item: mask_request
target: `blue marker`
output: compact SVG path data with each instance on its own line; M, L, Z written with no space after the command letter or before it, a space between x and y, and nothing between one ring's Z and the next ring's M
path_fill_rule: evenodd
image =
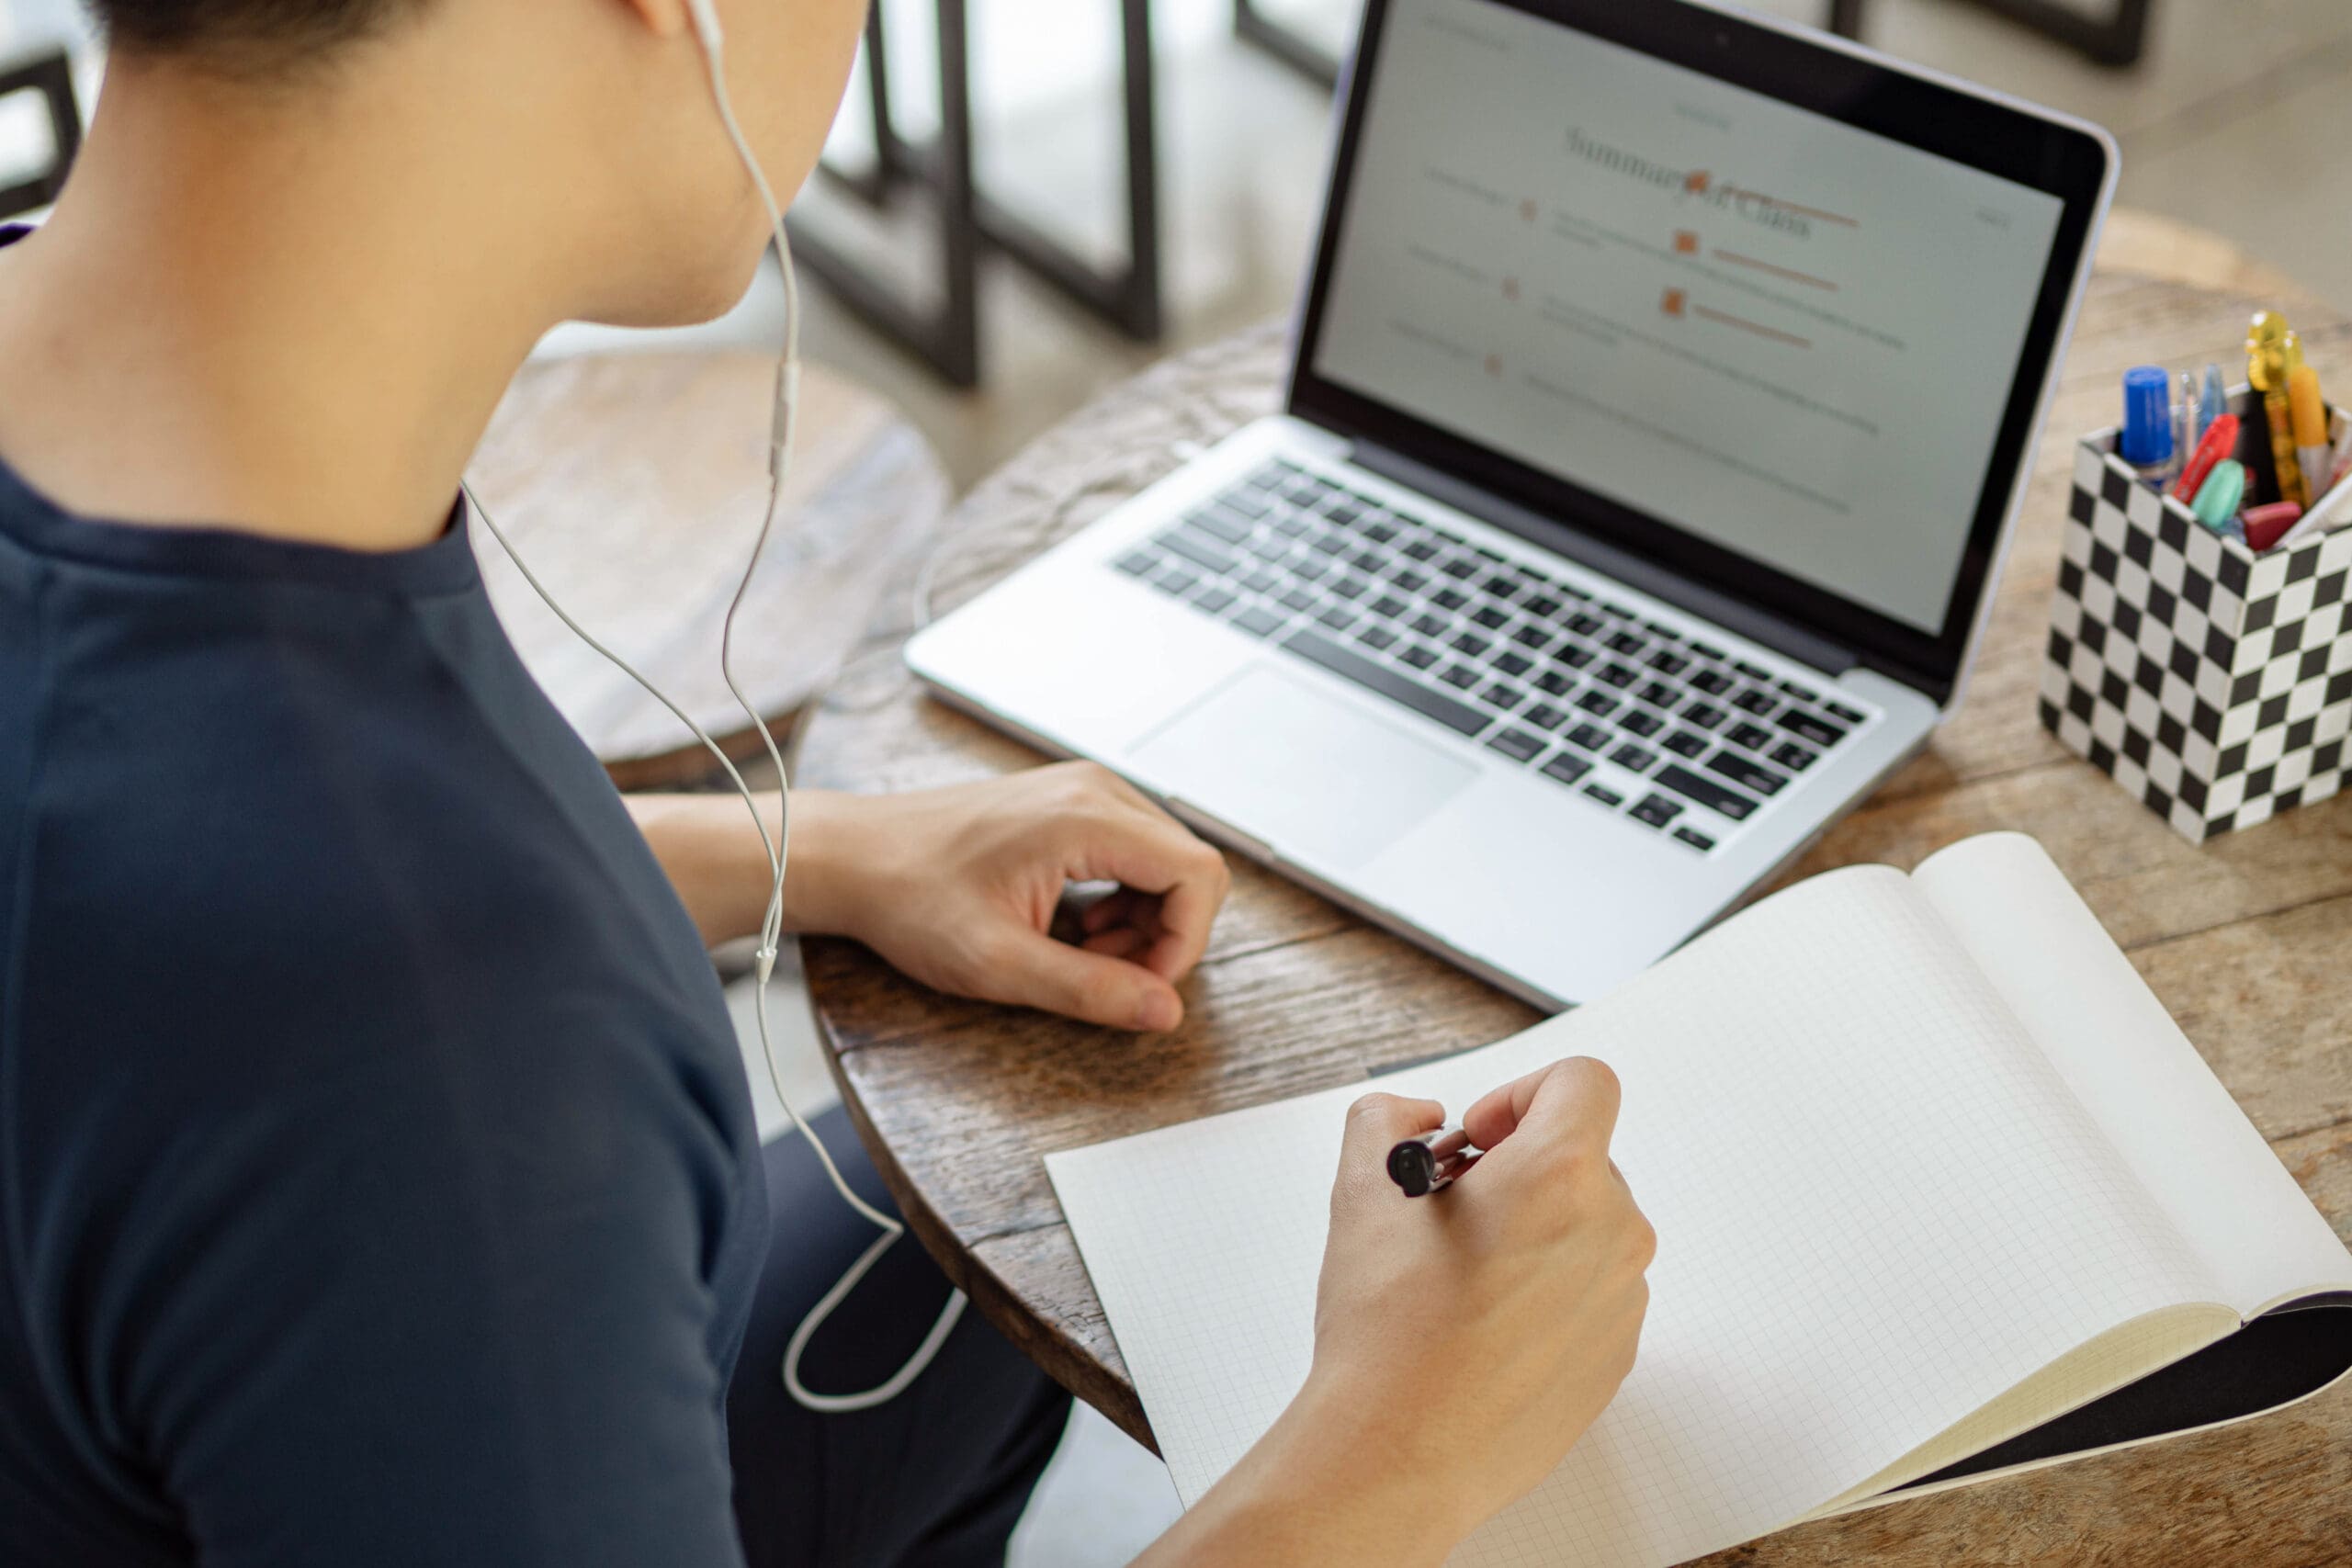
M2124 377L2124 421L2117 453L2143 481L2161 490L2174 472L2175 450L2170 394L2172 379L2161 367L2141 365L2127 371Z
M2197 438L2201 440L2205 432L2221 415L2228 411L2227 399L2221 368L2218 365L2209 363L2203 369L2199 385L2196 423Z

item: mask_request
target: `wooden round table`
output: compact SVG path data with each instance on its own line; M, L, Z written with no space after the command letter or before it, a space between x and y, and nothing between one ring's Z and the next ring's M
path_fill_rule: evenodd
M1045 1174L1044 1154L1364 1077L1395 1064L1487 1043L1536 1021L1527 1007L1272 874L1238 863L1234 889L1174 1035L1148 1040L927 993L846 942L807 944L810 993L847 1106L916 1233L983 1314L1063 1383L1147 1444L1151 1432ZM1953 839L1994 829L2025 829L2049 849L2339 1233L2352 1229L2352 795L2195 848L2039 728L2035 697L2075 436L2113 420L2121 369L2142 360L2182 367L2224 357L2260 299L2121 270L2109 258L2093 285L2036 465L2036 476L1966 703L1925 752L1831 832L1784 881L1857 861L1909 866ZM2352 1560L2352 1387L2241 1427L1799 1528L1724 1555L1723 1563L1901 1562L2302 1563ZM942 612L1168 470L1187 449L1277 407L1284 330L1271 324L1145 372L1050 433L964 502L928 574ZM817 713L804 741L801 783L876 791L936 784L1035 764L1037 754L921 695L894 658L864 663ZM2322 373L2352 378L2352 324L2342 312L2289 300Z

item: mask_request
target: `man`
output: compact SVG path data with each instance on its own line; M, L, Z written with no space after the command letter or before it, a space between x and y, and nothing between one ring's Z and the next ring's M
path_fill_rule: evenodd
M777 1375L784 1340L869 1238L792 1139L763 1155L705 942L752 931L767 892L758 840L729 801L621 801L524 673L490 615L453 503L463 467L510 375L549 324L574 316L644 325L707 318L740 296L763 248L763 213L718 123L683 0L95 0L113 43L109 78L71 187L47 226L0 253L0 1562L29 1565L948 1565L995 1561L1058 1430L1063 1399L973 1316L903 1395L871 1411L820 1417L790 1400ZM1652 1238L1606 1155L1617 1093L1606 1068L1576 1060L1495 1091L1466 1115L1487 1156L1440 1201L1406 1202L1379 1174L1387 1143L1436 1123L1436 1106L1371 1096L1351 1116L1306 1388L1261 1445L1148 1556L1154 1564L1428 1563L1558 1461L1631 1366ZM1131 1030L1172 1029L1227 880L1216 855L1101 771L1053 767L981 786L895 798L795 797L788 925L860 938L921 982ZM857 0L721 0L735 98L763 167L787 191L814 164L862 22ZM899 1366L935 1317L946 1287L915 1247L897 1247L815 1340L805 1371L819 1393L861 1390ZM1046 919L1068 879L1125 884L1081 947L1051 941ZM869 1194L879 1189L835 1117L820 1129Z

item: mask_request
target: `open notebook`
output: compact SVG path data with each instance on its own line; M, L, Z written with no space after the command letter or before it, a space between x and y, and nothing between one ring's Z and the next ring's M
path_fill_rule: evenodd
M1614 1155L1661 1239L1638 1364L1608 1410L1548 1480L1476 1534L1453 1561L1474 1565L1673 1564L1814 1516L2256 1413L2320 1390L2352 1362L2352 1258L2045 853L2030 838L1996 833L1950 847L1907 875L1878 866L1814 877L1737 915L1609 998L1498 1043L1394 1075L1380 1085L1462 1108L1485 1089L1567 1054L1608 1060L1624 1085ZM1314 1293L1343 1116L1360 1084L1050 1156L1047 1167L1182 1495L1194 1501L1270 1427L1309 1368ZM1410 1334L1419 1306L1400 1303L1396 1333Z

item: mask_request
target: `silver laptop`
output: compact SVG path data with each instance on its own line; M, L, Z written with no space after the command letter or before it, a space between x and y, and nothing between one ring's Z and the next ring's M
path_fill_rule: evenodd
M1285 412L1250 425L914 638L908 662L938 694L1051 751L1101 760L1205 832L1544 1006L1593 998L1659 958L1785 863L1922 745L1961 693L2114 178L2114 144L2102 131L1813 33L1679 0L1370 0L1342 106L1320 237L1297 321Z

